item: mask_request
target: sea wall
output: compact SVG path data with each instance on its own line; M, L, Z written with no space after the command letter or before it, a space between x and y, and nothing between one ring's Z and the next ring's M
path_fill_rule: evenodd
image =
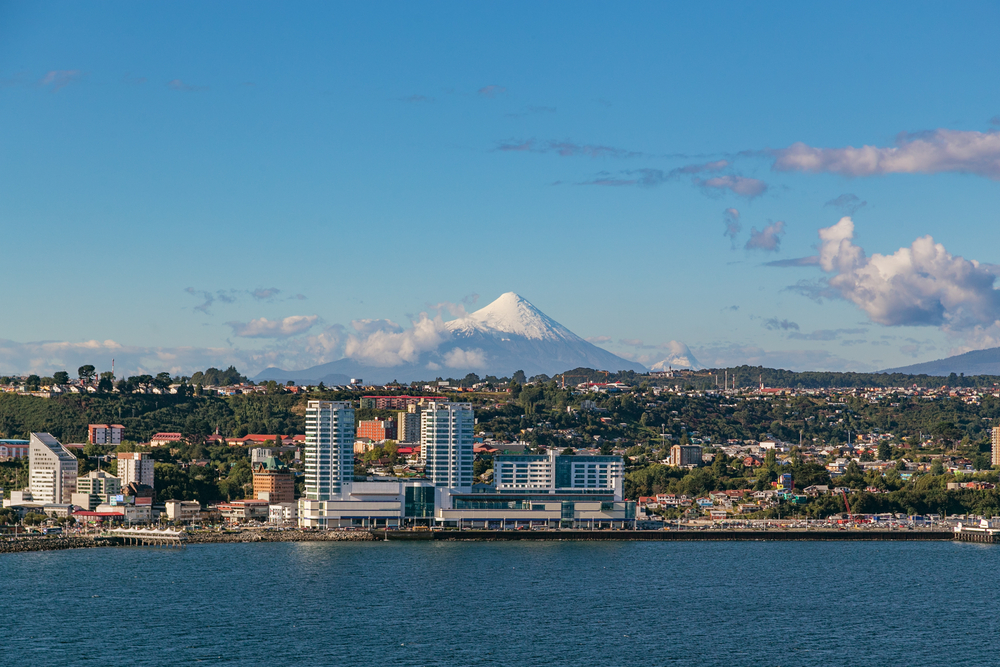
M456 541L475 540L498 541L533 540L568 540L591 541L628 540L633 541L937 541L954 539L953 533L948 531L898 530L685 530L676 531L650 530L549 530L539 531L440 530L419 532L401 531L389 531L388 540L441 540ZM383 531L375 531L377 539L385 539Z

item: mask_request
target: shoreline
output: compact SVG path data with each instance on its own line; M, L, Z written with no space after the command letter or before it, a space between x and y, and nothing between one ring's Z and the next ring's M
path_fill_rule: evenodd
M451 530L417 531L394 530L334 531L311 531L289 530L280 531L245 530L237 532L198 532L186 534L185 544L205 544L289 542L453 541L479 541L494 542L517 541L841 541L958 541L952 531L920 531L872 530L858 531L836 530L684 530L677 531L625 530L552 530L541 531ZM89 535L74 535L54 537L33 536L0 540L0 554L72 549L127 546L112 538Z

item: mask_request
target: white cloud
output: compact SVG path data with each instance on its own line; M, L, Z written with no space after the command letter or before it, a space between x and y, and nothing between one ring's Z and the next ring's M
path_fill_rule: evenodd
M1000 131L982 132L938 129L927 133L900 133L894 147L880 147L867 145L857 148L850 146L842 148L815 148L801 142L771 153L776 157L772 168L781 171L825 172L855 177L899 173L933 173L948 172L971 173L1000 181Z
M461 369L477 369L486 367L486 362L485 353L480 349L465 350L456 347L444 354L443 358L446 367Z
M246 338L284 338L293 336L303 333L314 326L319 318L315 315L308 316L291 316L275 320L269 320L265 318L254 319L247 323L235 322L226 322L231 327L235 336Z
M833 275L828 279L828 286L839 296L854 303L864 310L874 322L889 326L906 325L923 325L938 326L953 333L993 327L1000 318L1000 292L993 287L995 276L992 271L975 261L952 255L929 235L916 239L909 248L901 248L891 255L873 254L869 259L861 247L853 244L854 224L850 217L844 217L836 225L820 230L821 242L819 256L820 268Z
M403 329L396 324L387 320L365 320L352 323L359 335L352 335L347 338L344 351L345 356L372 366L387 367L416 362L422 352L434 350L449 338L449 334L441 317L430 318L422 312L419 319L413 323L411 328Z
M735 249L735 239L742 229L742 225L740 221L740 212L734 208L726 208L723 213L723 217L726 228L723 235L729 238L733 241L733 246Z

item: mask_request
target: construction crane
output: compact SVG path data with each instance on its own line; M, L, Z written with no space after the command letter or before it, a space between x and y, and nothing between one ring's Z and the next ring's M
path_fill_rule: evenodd
M849 518L849 522L853 524L854 520L845 490L841 487L840 491L842 495Z

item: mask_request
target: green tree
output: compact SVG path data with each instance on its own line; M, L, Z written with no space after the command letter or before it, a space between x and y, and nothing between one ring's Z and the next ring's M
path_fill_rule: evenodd
M39 388L41 380L38 375L32 374L27 377L26 382L27 389L33 391L37 391Z
M878 460L883 461L889 461L892 457L892 449L890 444L888 441L882 440L879 444L877 448L877 456Z
M69 381L69 374L65 371L58 371L53 374L53 380L56 384L63 385L67 384Z
M78 375L80 380L85 383L89 383L95 376L96 368L92 365L87 364L79 367L78 371Z
M944 474L944 468L942 463L940 459L935 459L932 463L929 471L931 475L938 476Z

